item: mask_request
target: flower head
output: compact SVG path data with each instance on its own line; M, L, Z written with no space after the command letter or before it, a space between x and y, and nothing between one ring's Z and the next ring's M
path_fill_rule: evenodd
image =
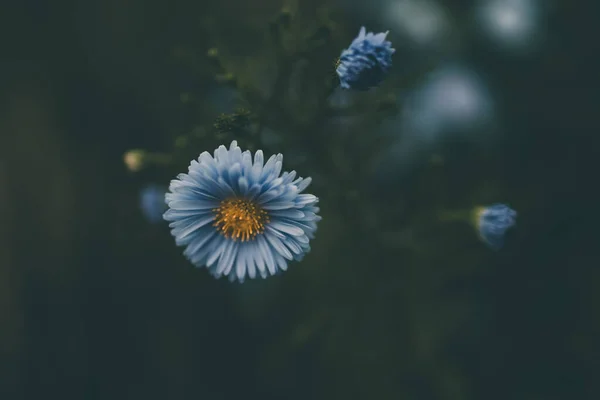
M187 174L183 173L171 182L165 198L169 208L163 215L168 222L177 245L185 246L184 255L197 267L206 266L214 277L228 276L230 280L243 282L246 277L253 278L259 275L263 278L287 270L287 262L293 260L300 261L310 250L309 242L314 236L320 219L317 196L302 193L310 184L311 178L296 178L296 171L281 173L283 156L279 154L271 156L265 163L262 150L257 150L253 159L250 151L242 151L234 140L228 149L223 145L216 149L212 157L207 151L191 162Z
M485 207L477 207L474 212L475 218L475 223L480 237L488 246L494 250L498 250L503 246L505 233L508 229L516 224L516 220L517 212L504 204L495 204Z
M157 223L162 221L162 214L166 211L167 207L165 200L166 187L152 184L143 188L140 192L140 208L145 218L152 223Z
M340 86L345 89L366 90L378 86L383 80L390 69L392 64L392 54L396 51L391 46L391 42L385 40L388 32L375 34L370 32L366 33L365 27L361 27L359 34L353 41L349 47L343 51L337 64L336 71L340 79Z

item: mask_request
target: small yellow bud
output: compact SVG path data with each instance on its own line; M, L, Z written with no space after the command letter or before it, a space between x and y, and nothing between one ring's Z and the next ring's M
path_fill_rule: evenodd
M132 172L138 172L143 168L146 154L143 150L130 150L124 154L124 162L127 168Z

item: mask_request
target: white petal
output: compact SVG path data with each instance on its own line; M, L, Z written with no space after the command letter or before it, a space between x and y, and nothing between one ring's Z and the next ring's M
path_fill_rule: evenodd
M242 157L242 153L241 148L236 146L235 148L230 148L229 152L229 156L230 162L234 163L235 162L241 162Z
M273 172L272 171L273 176L278 177L280 174L283 166L282 161L277 161L275 164Z
M289 202L278 202L268 203L262 206L263 209L268 210L282 210L292 208L296 205L294 203L287 201Z
M278 178L274 179L264 186L264 190L269 190L277 188L283 183L283 178L279 177L281 178Z
M174 226L172 230L172 234L177 238L182 239L189 235L200 228L208 224L214 220L214 215L208 213L208 215L195 219L191 221L182 222L180 226ZM171 225L175 224L181 221L177 221L170 224ZM187 217L190 218L195 218L193 217Z
M233 189L235 190L239 179L242 175L242 168L241 163L237 162L231 166L228 171L229 177L229 182L230 182Z
M252 156L250 151L245 151L242 155L242 171L244 175L247 175L250 171L252 167Z
M199 155L198 160L199 163L205 163L210 164L214 163L215 160L214 159L209 152L205 151Z
M297 209L287 209L285 210L279 210L271 211L269 214L270 217L278 217L292 219L301 219L305 217L305 213Z
M279 238L281 239L285 239L286 236L284 234L277 230L272 228L269 223L269 225L266 226L266 232L273 234L274 236Z
M215 202L202 200L181 200L173 199L169 197L170 201L168 203L169 207L174 210L188 211L201 210L209 210L215 208L216 204Z
M254 253L254 257L256 264L256 266L262 277L265 272L266 274L265 263L266 257L262 248L265 247L260 244L264 243L264 239L261 237L257 237L257 239L256 248L254 249L255 255Z
M297 188L298 192L302 192L304 190L309 186L312 181L312 178L308 177L304 179L297 185Z
M264 155L262 151L263 150L257 150L254 157L254 165L260 167L262 170L262 168L264 164Z
M304 234L300 236L296 236L295 239L300 243L304 244L308 244L310 241L307 235L305 234Z
M256 277L255 256L255 249L252 247L250 247L254 245L249 243L247 246L246 255L246 260L248 271L248 275L250 279L254 279Z
M262 204L268 202L276 198L281 195L282 191L277 189L273 189L262 193L257 199L257 203Z
M299 254L303 253L303 251L300 245L294 240L290 237L288 237L287 239L282 242L291 250L291 252L295 254Z
M192 257L218 233L213 229L211 230L207 229L207 232L202 236L194 239L187 247L184 252L184 254L189 254L190 257Z
M227 241L223 240L222 242L218 244L218 245L213 252L209 257L207 261L207 267L211 267L223 253L226 248L228 244Z
M215 160L220 164L228 164L228 152L225 146L221 145L215 150L214 155Z
M284 246L280 239L276 237L273 235L266 233L265 237L271 246L275 251L283 256L289 260L293 260L293 256L292 254L287 247Z
M224 239L224 245L222 246L223 250L215 271L219 276L223 275L228 267L232 264L234 256L233 248L234 242L230 241L231 240Z
M220 187L221 190L229 196L235 196L236 194L234 189L221 177L219 177L217 181L217 183Z
M276 263L279 268L283 271L286 271L288 268L287 262L283 257L279 255L276 259Z
M239 250L238 256L236 262L236 270L235 272L237 277L240 282L243 282L246 274L247 269L246 265L246 261L244 257L244 247Z
M282 219L282 222L284 222L297 227L301 229L305 232L314 230L317 227L313 227L310 223L313 221L300 221L296 220Z
M296 236L300 236L304 234L304 232L301 228L275 220L270 223L270 226L274 229L278 230L278 231L286 233L290 235Z
M311 194L301 194L297 196L295 203L299 207L307 205L311 203L314 203L318 201L317 197Z
M272 155L267 161L264 166L262 170L261 179L264 179L271 171L276 161L276 156L274 155Z
M235 260L238 254L239 248L239 242L235 242L231 241L231 248L229 252L230 256L227 261L226 267L224 271L224 275L229 275L231 274L231 276L235 277L235 274L231 273L231 272L233 268Z
M238 180L238 184L240 192L241 195L245 195L248 191L249 187L249 183L247 179L248 178L241 176Z
M285 172L282 177L284 183L287 184L291 183L294 179L296 175L297 174L295 170L293 170L288 173L289 172Z
M364 38L366 35L366 29L363 25L360 29L358 37L360 38Z
M270 273L274 274L276 270L275 266L274 255L271 248L265 238L265 234L256 238L259 245L259 248L264 259L267 267Z

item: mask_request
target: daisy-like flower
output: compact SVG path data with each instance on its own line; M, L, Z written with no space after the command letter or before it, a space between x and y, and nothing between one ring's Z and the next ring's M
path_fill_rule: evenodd
M498 203L485 207L477 207L474 211L475 225L478 230L480 238L493 250L497 250L501 249L504 243L504 236L507 230L516 224L517 212L506 205Z
M392 62L392 54L396 51L391 46L391 42L386 40L387 32L375 34L370 32L366 33L365 27L361 27L359 34L353 41L349 47L343 51L336 65L336 71L340 79L340 87L347 89L351 89L364 91L377 86L381 83L391 68Z
M279 154L271 156L265 163L262 150L258 150L252 159L251 151L243 151L234 140L228 149L223 145L216 149L212 157L207 151L191 162L187 174L181 173L171 183L165 198L169 208L164 214L164 219L170 222L171 232L178 246L185 246L184 255L197 267L205 266L216 279L227 275L231 281L243 282L247 276L252 279L259 275L264 278L288 269L288 260L300 261L310 250L309 242L314 236L320 219L317 196L302 193L310 184L311 178L296 178L296 171L281 173L283 156Z

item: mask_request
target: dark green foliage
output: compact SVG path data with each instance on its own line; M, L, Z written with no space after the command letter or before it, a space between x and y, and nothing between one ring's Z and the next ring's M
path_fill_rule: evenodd
M235 113L229 114L222 114L217 117L213 126L220 133L231 133L235 135L239 135L243 134L250 124L250 112L243 109L238 109Z
M310 191L321 199L322 217L311 254L300 264L292 264L284 276L264 281L248 282L240 287L221 287L237 300L237 310L259 340L249 339L247 344L256 354L251 373L266 391L284 399L437 399L462 400L479 399L473 366L483 360L472 355L468 363L461 356L477 351L476 343L495 334L485 318L493 298L478 292L478 285L489 285L494 265L508 265L514 254L510 250L495 259L478 240L474 229L465 223L471 207L507 196L490 158L464 142L449 149L441 145L431 155L431 162L417 165L402 177L382 178L381 155L397 137L380 135L380 124L400 117L402 94L418 83L438 62L427 58L417 67L400 52L394 58L399 66L379 88L362 94L340 91L335 66L341 51L356 34L326 7L312 8L306 4L301 8L290 4L268 21L247 21L226 34L217 24L208 24L203 36L212 38L208 49L188 49L203 78L235 94L235 104L226 112L218 112L209 93L186 93L183 107L190 108L189 131L176 134L170 171L172 176L184 170L191 159L235 139L243 149L263 149L266 155L283 153L284 169L315 178ZM515 205L520 212L532 206L526 194L519 195ZM491 354L497 361L502 355Z
M398 115L400 105L396 94L400 83L407 85L399 76L393 76L378 89L359 95L339 89L335 66L339 54L351 37L332 19L328 8L321 8L314 14L288 6L267 24L264 33L265 49L249 57L239 57L222 45L206 51L206 65L211 65L216 83L234 88L240 109L196 121L193 132L178 136L174 156L179 170L199 153L236 139L243 148L284 154L284 170L296 169L301 175L315 178L311 192L320 197L323 217L311 255L300 264L293 264L285 279L262 283L252 281L248 285L278 285L280 290L262 293L258 288L252 296L267 296L268 300L258 303L242 294L242 302L256 305L243 308L254 325L268 324L267 319L279 315L278 335L260 348L260 366L275 375L274 384L300 385L300 380L312 379L310 371L289 370L286 366L293 360L324 369L329 381L317 392L305 395L311 398L416 398L416 389L395 380L405 375L428 374L439 386L428 391L447 394L448 399L462 399L461 390L451 387L463 385L461 375L438 361L446 340L469 313L463 300L448 303L444 311L435 309L438 282L446 275L439 260L424 261L432 256L431 242L422 236L431 235L431 210L414 213L402 205L412 198L420 198L421 194L403 193L398 201L389 203L376 192L369 190L375 166L390 140L375 133L381 121ZM333 94L346 97L348 104L335 104ZM409 288L418 281L419 291ZM399 391L391 397L390 390Z
M412 49L398 27L382 23L383 2L335 1L337 9L322 7L323 0L302 0L280 12L280 1L112 0L68 2L4 2L2 27L7 39L0 68L0 288L0 399L123 400L253 400L600 400L600 289L598 253L597 126L598 103L597 74L590 45L598 34L597 13L585 12L579 1L535 2L555 11L539 18L545 27L536 53L511 56L488 44L472 24L473 1L410 1L444 8L454 30L449 49ZM233 286L189 265L164 224L148 225L139 210L139 189L150 183L166 185L196 157L234 139L244 148L284 154L284 168L315 179L309 190L321 198L322 218L310 255L280 276ZM404 94L423 82L422 75L441 61L462 61L482 74L497 104L498 133L485 149L450 136L400 173L380 165L380 155L401 132L389 128L400 123ZM391 76L376 91L338 98L334 63L362 25L376 31L389 29L396 52ZM519 213L519 221L501 253L490 252L463 220L472 205L508 201ZM224 132L213 126L221 114L231 117L239 107L249 111L249 124ZM130 174L122 163L125 151L139 149L143 168ZM353 12L350 2L369 12Z

